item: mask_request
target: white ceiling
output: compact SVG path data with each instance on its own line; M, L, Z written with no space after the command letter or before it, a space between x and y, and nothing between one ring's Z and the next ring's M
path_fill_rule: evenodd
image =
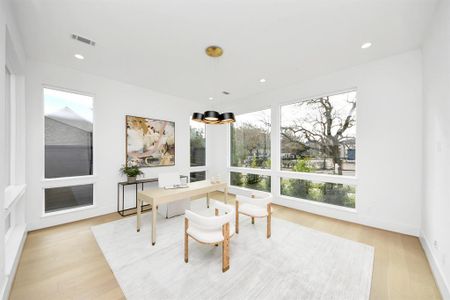
M419 47L435 7L436 0L15 0L13 6L28 56L34 59L65 66L193 100L208 103L210 96L216 97L214 101L230 101L290 84L347 67ZM212 43L224 47L224 55L216 61L204 55L204 48ZM72 32L96 41L97 45L92 47L70 39ZM366 41L371 41L374 45L365 51L359 47ZM85 60L81 61L74 58L75 52L85 55ZM222 90L231 91L230 96L220 95ZM263 84L259 82L259 78L266 78L267 82Z

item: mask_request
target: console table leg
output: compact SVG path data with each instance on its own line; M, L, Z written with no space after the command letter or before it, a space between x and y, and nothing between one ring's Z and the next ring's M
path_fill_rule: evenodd
M141 201L139 200L137 200L137 208L136 206L137 212L137 232L140 232L141 224Z
M151 235L152 241L152 245L155 245L156 241L156 226L157 212L157 208L154 204L154 202L152 202L152 237Z

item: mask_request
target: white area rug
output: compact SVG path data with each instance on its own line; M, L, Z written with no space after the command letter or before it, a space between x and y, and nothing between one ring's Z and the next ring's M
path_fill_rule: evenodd
M256 218L256 224L252 225L249 218L241 216L240 233L232 237L230 245L230 270L222 274L221 265L221 248L200 244L190 239L189 264L184 262L183 242L184 220L183 216L166 220L159 215L157 231L157 244L152 246L150 240L150 226L151 214L143 214L141 233L136 232L136 218L132 217L92 227L93 233L125 295L129 299L347 299L369 299L371 283L374 252L372 247L307 228L276 218L272 218L272 238L265 239L265 220ZM206 215L213 215L213 211L206 209L204 200L192 201L192 209Z

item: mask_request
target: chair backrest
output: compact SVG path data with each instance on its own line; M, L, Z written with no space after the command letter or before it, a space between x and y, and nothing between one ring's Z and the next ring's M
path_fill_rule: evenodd
M162 173L158 175L158 185L160 188L173 186L176 185L180 185L181 181L180 180L180 173L178 172L173 172L169 173Z
M200 215L190 210L186 210L185 213L185 217L191 222L195 224L196 226L206 230L210 230L219 229L226 223L231 223L233 220L233 215L229 214L222 215L216 216L208 216L208 217Z

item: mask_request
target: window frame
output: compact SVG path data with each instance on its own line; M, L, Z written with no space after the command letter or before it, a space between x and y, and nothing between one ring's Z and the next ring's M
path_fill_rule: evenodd
M273 120L274 116L273 111L273 106L269 105L265 105L257 109L251 110L246 110L235 114L238 119L239 115L253 113L268 110L270 111L271 128L270 129L270 149L271 167L267 169L257 168L252 168L231 166L231 124L227 124L226 137L227 160L226 164L227 168L227 179L230 189L235 189L239 191L243 191L254 190L248 188L231 185L231 172L260 175L267 176L271 177L271 193L275 192L274 191L274 181L273 170L275 166L273 160L275 151L274 150L274 140Z
M189 166L188 173L189 171L188 178L190 183L190 179L191 181L190 174L193 172L205 172L205 178L207 181L209 172L208 171L208 128L207 124L203 124L205 129L205 165L203 166L191 166L191 152L190 154L191 148L191 143L190 134L191 126L191 122L193 122L191 116L189 118L189 124L188 128L189 132Z
M90 209L95 209L97 205L96 200L96 184L98 179L96 159L97 155L96 146L96 118L95 99L96 97L94 93L85 92L72 89L64 88L58 86L47 84L41 84L41 99L42 103L41 120L42 127L41 148L42 152L41 154L42 160L41 183L41 217L46 217ZM45 100L44 89L48 89L90 97L93 99L92 104L93 121L92 128L92 165L92 175L73 176L67 177L49 178L45 178ZM67 187L81 185L86 185L91 183L93 186L93 200L91 205L80 207L63 209L59 211L45 213L45 189L59 187Z
M297 172L281 170L281 107L288 105L311 99L351 92L357 92L357 103L358 103L358 88L354 86L352 87L326 92L303 96L293 99L277 102L270 105L264 105L259 107L255 106L251 109L240 112L236 116L237 118L241 114L256 112L263 110L270 109L271 113L271 168L267 169L235 167L231 167L231 126L226 130L227 164L228 185L231 191L246 191L250 190L247 188L230 185L230 177L231 172L249 173L254 174L271 176L271 192L275 199L279 199L290 202L304 204L313 207L319 207L352 213L357 213L358 209L358 159L355 160L355 176L313 173ZM339 184L351 185L355 187L356 198L355 199L355 208L351 208L347 207L319 202L283 195L281 193L281 178L292 179L300 179L318 182L327 182ZM358 122L356 122L355 148L358 154ZM357 104L356 115L358 110L358 104Z

